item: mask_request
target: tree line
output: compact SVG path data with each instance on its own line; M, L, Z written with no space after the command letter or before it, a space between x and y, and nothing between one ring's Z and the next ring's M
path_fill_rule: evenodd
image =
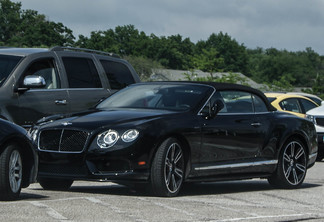
M320 85L323 81L324 67L324 58L309 47L302 51L295 52L270 48L266 49L260 48L250 49L227 34L222 32L211 34L207 40L201 40L195 43L190 40L179 35L163 36L149 35L139 30L133 25L125 25L101 31L92 31L89 36L79 35L76 40L71 29L58 22L49 21L46 16L30 9L23 10L20 2L16 3L6 0L0 0L0 46L29 47L50 47L58 45L86 48L116 53L130 61L138 72L145 77L150 74L151 67L161 67L180 70L193 70L198 69L212 74L216 72L228 72L232 73L239 72L260 83L267 83L268 85L279 84L290 86L314 87L309 91L318 94L324 94L324 87Z

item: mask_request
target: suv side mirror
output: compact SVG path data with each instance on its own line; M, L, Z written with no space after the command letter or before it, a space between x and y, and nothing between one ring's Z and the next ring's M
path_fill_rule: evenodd
M27 89L36 88L42 88L46 86L46 82L44 78L41 76L33 75L29 75L24 78L24 79L22 87L20 87L14 91L19 92L23 92L29 90Z
M25 77L23 82L23 86L27 88L41 88L46 86L46 82L44 78L41 76L33 75L29 75Z

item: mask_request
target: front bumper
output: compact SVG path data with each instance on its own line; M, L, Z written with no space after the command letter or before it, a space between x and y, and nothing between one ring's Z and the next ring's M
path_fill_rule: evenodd
M39 152L40 159L38 173L38 178L52 178L61 179L84 180L96 180L119 181L117 180L126 181L147 181L149 177L149 171L146 166L136 166L136 162L133 161L124 157L118 157L110 158L102 156L86 156L83 154L68 154L44 152Z

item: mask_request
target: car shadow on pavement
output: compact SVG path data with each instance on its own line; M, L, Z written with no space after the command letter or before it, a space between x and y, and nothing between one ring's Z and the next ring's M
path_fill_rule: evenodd
M49 197L45 195L34 194L32 193L21 192L21 193L18 200L15 200L15 202L30 200L35 200L48 199Z
M267 181L261 180L247 180L243 181L235 181L219 182L197 183L188 183L184 184L178 196L186 196L207 195L228 194L233 193L256 192L262 191L275 190L276 189L269 185ZM84 193L95 194L115 195L132 196L152 196L150 189L147 185L143 185L134 187L115 184L104 185L104 182L99 185L91 186L82 186L78 185L72 186L69 190L64 192ZM322 184L305 183L298 189L306 189L315 187L322 186Z

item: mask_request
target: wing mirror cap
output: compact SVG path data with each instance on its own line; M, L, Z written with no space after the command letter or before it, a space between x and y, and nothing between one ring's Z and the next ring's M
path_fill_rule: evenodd
M41 88L46 86L46 82L44 78L41 76L33 75L29 75L25 77L23 82L23 86L27 88Z
M203 117L207 119L211 119L215 117L225 106L223 101L219 100L216 100L209 109L208 112L206 111L203 113L202 114Z
M33 75L29 75L24 78L22 86L15 89L15 92L23 92L33 88L42 88L46 86L46 82L44 78L41 76Z
M215 101L211 107L211 109L209 115L210 118L214 118L225 106L223 102L222 101L218 99L218 100Z

